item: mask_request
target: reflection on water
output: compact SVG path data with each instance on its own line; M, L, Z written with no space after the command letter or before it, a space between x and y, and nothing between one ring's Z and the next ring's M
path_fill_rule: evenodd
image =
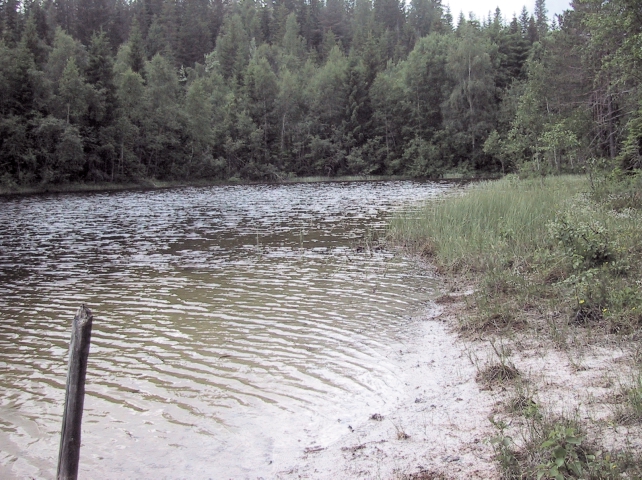
M56 466L71 320L80 303L86 302L95 314L87 382L80 478L219 478L273 475L308 446L328 442L346 432L348 424L391 407L400 384L399 372L390 355L404 334L409 315L431 296L432 283L400 256L373 247L392 210L441 193L446 186L411 182L376 182L192 188L161 191L33 197L0 200L0 436L0 478L53 478Z

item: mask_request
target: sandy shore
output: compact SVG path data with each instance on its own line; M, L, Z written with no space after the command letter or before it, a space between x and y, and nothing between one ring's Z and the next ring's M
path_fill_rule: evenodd
M362 478L367 479L431 479L436 478L461 479L492 479L498 477L492 447L488 441L494 432L488 420L495 404L490 391L482 391L475 380L477 369L471 358L470 343L458 338L453 329L461 303L437 306L414 320L411 338L395 355L404 372L405 389L399 392L398 407L384 415L375 412L358 424L351 425L343 437L331 445L307 447L292 466L279 472L276 478L287 479L301 478L320 479Z
M582 425L584 438L595 450L620 451L624 448L634 452L642 451L642 425L615 421L622 402L620 390L634 381L641 345L636 341L626 341L614 336L598 335L581 328L569 330L563 347L556 346L547 335L538 333L551 318L534 317L530 321L532 328L514 332L510 336L476 335L463 337L457 332L458 320L470 313L464 300L469 291L464 294L450 294L442 304L414 319L410 340L395 354L405 376L397 407L383 415L372 411L372 417L350 426L345 435L333 444L308 446L293 464L276 475L278 479L384 479L388 480L467 479L497 479L501 475L490 439L499 434L488 418L505 426L504 434L511 437L517 450L523 448L528 439L528 420L511 410L511 404L526 393L544 419L575 418ZM477 380L491 366L498 364L497 349L519 374L514 380L492 383Z

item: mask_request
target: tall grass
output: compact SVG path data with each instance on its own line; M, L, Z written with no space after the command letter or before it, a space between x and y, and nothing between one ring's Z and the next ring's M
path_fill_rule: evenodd
M529 256L547 241L549 236L547 227L563 205L579 192L587 189L588 183L585 178L577 176L565 176L526 180L520 180L514 177L507 177L497 181L481 182L470 186L463 192L457 192L437 201L431 201L419 210L402 214L392 220L389 233L392 240L426 255L433 256L440 265L458 270L467 268L476 271L483 271L502 263Z

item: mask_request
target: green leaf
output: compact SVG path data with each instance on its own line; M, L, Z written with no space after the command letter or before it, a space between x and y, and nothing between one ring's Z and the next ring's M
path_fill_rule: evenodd
M566 442L574 445L579 445L582 443L583 439L582 437L567 437L566 440Z
M553 454L556 459L563 459L565 458L567 453L565 448L559 446L554 449Z
M581 463L579 462L571 462L567 464L567 466L574 474L579 476L582 474L582 470Z

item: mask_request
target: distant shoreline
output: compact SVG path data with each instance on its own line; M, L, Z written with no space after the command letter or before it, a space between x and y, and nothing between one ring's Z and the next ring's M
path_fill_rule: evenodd
M279 180L270 181L230 180L214 180L170 181L147 179L136 182L114 183L109 182L93 183L48 184L44 185L24 186L9 188L0 186L0 197L8 197L47 194L76 193L89 193L144 190L157 190L175 188L246 185L277 185L303 183L349 182L370 181L395 181L406 180L429 181L471 181L491 179L496 177L480 176L471 177L458 173L450 173L438 178L421 178L406 176L382 176L370 175L326 177L322 176L306 177L290 177Z

